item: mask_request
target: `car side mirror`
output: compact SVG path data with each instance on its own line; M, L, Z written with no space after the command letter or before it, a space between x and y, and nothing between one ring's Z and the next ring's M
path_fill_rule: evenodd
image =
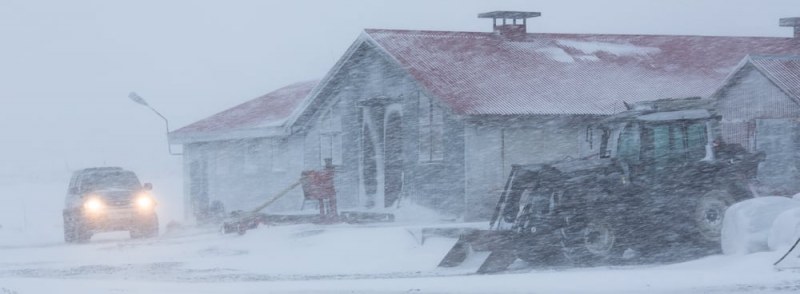
M143 185L143 189L144 189L149 191L153 189L153 187L151 183L144 183Z
M71 187L68 189L68 193L73 195L78 194L78 190L77 187Z

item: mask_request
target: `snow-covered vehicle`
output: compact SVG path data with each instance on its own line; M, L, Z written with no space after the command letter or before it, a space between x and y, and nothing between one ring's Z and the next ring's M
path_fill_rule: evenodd
M716 138L718 121L710 101L698 98L666 99L630 106L630 110L606 119L597 128L603 134L600 154L587 158L532 165L518 165L513 167L490 223L490 230L472 231L463 235L439 266L455 266L464 260L470 249L492 251L478 272L492 272L504 269L519 257L532 265L553 264L587 265L612 264L623 261L666 261L698 256L718 251L722 221L726 207L738 201L753 197L748 184L755 176L758 164L764 155L748 153L743 148L724 144Z
M66 242L87 242L94 233L110 231L129 231L131 238L143 238L157 236L159 230L158 219L155 209L157 203L151 194L152 187L150 183L141 184L135 173L118 167L98 167L84 169L74 172L71 178L65 201L65 207L63 211L64 229L64 237Z

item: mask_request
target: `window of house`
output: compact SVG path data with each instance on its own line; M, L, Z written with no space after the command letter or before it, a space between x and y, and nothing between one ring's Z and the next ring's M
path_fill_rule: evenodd
M246 174L253 174L258 173L260 165L264 164L265 155L268 155L268 150L264 150L264 145L262 140L252 139L243 142L244 148L244 165L243 169Z
M244 157L241 147L242 147L241 142L233 141L222 143L214 147L218 148L215 152L215 174L219 176L234 176L238 172L240 172L243 165Z
M274 172L285 172L288 167L288 162L290 159L287 153L288 140L281 138L271 138L270 141L270 156L271 170Z
M435 106L432 100L426 96L420 93L419 98L419 158L420 162L429 162L443 160L443 149L444 145L443 138L443 113L441 109Z
M341 116L336 113L332 110L328 110L322 117L320 121L319 144L320 142L320 164L325 165L324 158L331 158L334 165L340 165L342 162L342 125Z

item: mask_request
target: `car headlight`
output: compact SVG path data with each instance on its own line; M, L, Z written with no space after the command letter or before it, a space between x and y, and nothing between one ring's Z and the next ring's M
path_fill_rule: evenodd
M149 209L155 206L155 202L151 196L147 195L140 195L135 199L135 203L138 208L145 209Z
M93 197L86 200L83 205L84 209L85 209L90 212L97 212L103 209L105 205L104 204L99 198Z

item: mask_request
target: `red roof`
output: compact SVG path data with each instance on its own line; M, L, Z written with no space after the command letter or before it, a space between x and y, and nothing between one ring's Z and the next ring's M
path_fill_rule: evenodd
M751 56L749 61L785 92L796 99L800 100L800 56Z
M282 127L295 108L300 104L319 81L307 81L290 85L221 112L172 132L170 136L183 136L201 133L211 133L277 127Z
M438 97L456 113L469 115L554 114L610 114L625 110L622 101L628 102L696 96L708 97L747 54L800 54L800 40L791 38L751 37L548 34L528 34L520 39L510 39L494 33L375 30L366 30L366 34L402 66L433 95Z

